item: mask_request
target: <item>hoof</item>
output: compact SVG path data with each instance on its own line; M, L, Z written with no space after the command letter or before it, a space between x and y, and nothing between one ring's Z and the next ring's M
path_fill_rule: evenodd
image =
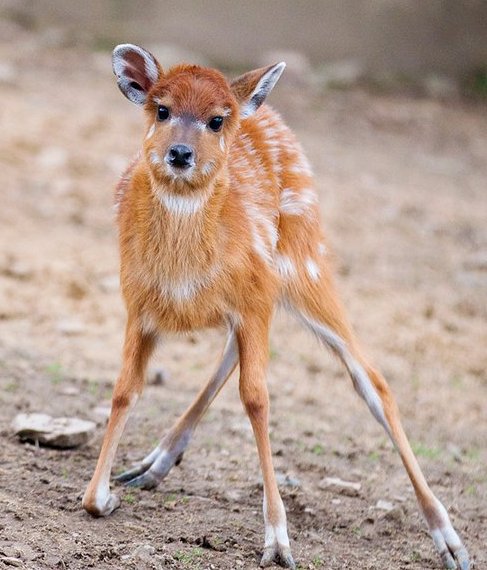
M296 566L292 556L290 548L276 543L275 545L269 546L264 548L264 552L260 563L260 567L268 567L272 565L276 562L281 566L285 568L289 568L295 570Z

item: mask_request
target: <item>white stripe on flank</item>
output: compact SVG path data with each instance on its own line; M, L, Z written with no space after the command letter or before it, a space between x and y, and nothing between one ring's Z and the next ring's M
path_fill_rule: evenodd
M310 208L317 203L317 197L314 191L310 188L301 188L297 190L290 188L284 188L281 193L279 209L281 213L291 215L301 215L310 211Z

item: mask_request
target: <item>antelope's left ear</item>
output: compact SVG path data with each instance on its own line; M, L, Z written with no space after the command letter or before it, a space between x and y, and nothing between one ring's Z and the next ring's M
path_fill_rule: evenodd
M261 68L248 72L232 81L231 88L240 106L240 115L242 119L251 116L260 106L272 90L279 79L286 65L283 61L269 67Z
M120 44L113 49L112 59L113 71L117 78L117 82L119 87L122 92L128 99L136 104L141 105L145 103L149 90L162 74L162 69L153 55L146 50L138 46L131 44Z

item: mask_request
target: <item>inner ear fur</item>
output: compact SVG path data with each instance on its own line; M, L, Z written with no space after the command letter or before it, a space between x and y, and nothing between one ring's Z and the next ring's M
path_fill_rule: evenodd
M285 62L281 62L276 64L251 71L240 76L231 82L231 89L239 104L242 118L252 115L261 105L272 90L279 79L286 66Z
M120 44L113 50L112 59L113 71L117 78L117 83L121 91L128 99L137 104L141 105L145 103L149 91L162 74L162 69L155 57L148 51L140 47L133 44Z

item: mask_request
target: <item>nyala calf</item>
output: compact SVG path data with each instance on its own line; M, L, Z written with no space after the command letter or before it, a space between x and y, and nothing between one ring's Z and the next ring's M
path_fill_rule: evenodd
M121 372L114 389L111 413L96 469L83 498L83 507L94 516L108 516L121 502L110 490L110 476L116 450L129 414L142 391L147 362L158 340L168 333L185 332L206 327L226 327L229 336L220 363L211 379L180 419L140 464L117 478L130 486L155 487L181 458L198 423L238 364L240 396L253 428L264 481L263 506L265 534L261 567L277 563L295 569L287 531L286 514L274 473L268 427L269 401L266 383L269 327L277 304L287 309L342 361L356 389L399 452L444 568L470 569L469 557L444 508L427 484L402 428L396 403L383 376L364 355L346 317L334 285L326 241L320 225L318 201L309 165L294 134L264 101L284 71L284 62L249 72L230 82L218 71L194 65L179 65L165 72L151 53L135 45L117 45L113 53L113 68L121 92L145 111L145 135L141 152L125 172L116 190L121 261L121 287L128 314Z

